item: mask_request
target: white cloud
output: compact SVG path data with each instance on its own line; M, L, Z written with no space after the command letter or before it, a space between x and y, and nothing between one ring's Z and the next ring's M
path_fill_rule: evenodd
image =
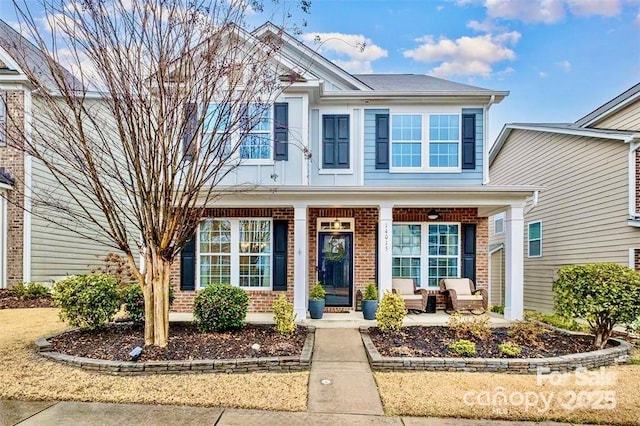
M595 15L609 17L616 16L620 14L622 7L620 0L567 0L568 7L572 14L579 16L591 16Z
M564 61L556 62L556 65L565 71L565 73L569 73L571 70L571 66L572 66L571 62L567 60L562 60Z
M563 0L542 0L538 1L524 0L486 0L485 5L487 11L487 15L492 18L514 19L529 23L535 22L552 23L562 20L565 15Z
M493 30L494 26L493 22L489 20L485 20L481 22L479 21L473 20L467 23L467 27L476 31L481 32L490 32Z
M388 51L374 44L371 39L359 34L327 33L307 33L302 35L303 40L314 48L314 44L319 53L326 55L331 58L339 66L352 73L368 73L372 72L372 62L378 59L383 58L388 56Z
M415 48L403 52L404 56L419 62L432 63L441 62L429 72L434 75L445 77L453 75L478 75L488 77L493 73L493 64L508 60L513 61L516 56L514 52L509 46L515 45L520 38L520 33L514 31L495 35L489 34L473 37L466 36L453 40L443 37L437 40L430 36L425 36L415 40L422 44Z
M540 73L538 74L540 78L544 78L548 77L548 73L543 71L540 71L542 72L538 72Z
M437 11L439 12L443 10L444 10L444 6L442 5L438 5L436 8Z
M640 25L640 11L636 17L635 21L637 25Z

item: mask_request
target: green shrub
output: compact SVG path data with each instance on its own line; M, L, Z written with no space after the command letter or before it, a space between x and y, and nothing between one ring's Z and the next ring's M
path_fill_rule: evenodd
M378 293L377 288L375 283L368 283L364 290L363 296L363 300L377 300L378 298Z
M546 331L540 324L529 321L516 321L509 326L508 335L516 342L529 346L539 346L541 342L540 338Z
M575 331L587 331L588 327L585 326L576 321L574 318L566 318L556 314L546 314L538 312L532 311L525 312L525 317L531 320L536 320L552 326L558 328L566 330Z
M47 297L51 295L51 290L48 286L38 283L33 282L27 283L21 282L11 287L10 291L14 296L19 297L30 299L34 299L38 298Z
M309 297L311 300L321 300L325 299L325 297L326 293L324 288L320 282L317 282L312 288L310 292Z
M294 332L296 328L295 321L296 316L294 312L293 304L287 301L285 295L280 295L280 297L274 301L272 308L276 331L280 334L290 334Z
M386 291L380 302L377 310L375 316L379 329L384 332L389 331L398 331L402 326L403 320L407 313L407 312L404 302L399 295Z
M144 308L144 297L142 289L139 283L134 283L129 285L124 289L123 300L129 319L137 323L141 323L144 322L145 311ZM175 299L175 293L171 284L169 287L169 306L171 307Z
M558 272L558 279L553 283L555 311L561 316L571 318L582 318L587 321L594 336L594 347L603 348L611 335L614 327L619 323L630 323L640 316L640 274L626 266L613 263L593 263L579 266L564 266Z
M121 305L117 278L106 274L95 274L89 275L71 276L57 282L53 288L53 295L54 305L60 309L60 318L73 326L91 330L99 328L111 321L119 310Z
M209 285L197 293L194 302L194 308L193 312L195 325L202 332L224 331L243 328L245 324L245 320L247 313L249 300L245 291L240 288L232 286L228 284L216 284Z
M481 340L485 340L491 336L492 331L489 325L489 318L486 316L478 316L470 318L464 318L461 314L456 312L449 317L448 323L448 327L454 331L457 338L461 339L474 337Z
M503 315L504 313L504 306L500 305L492 305L490 311L496 313Z
M522 348L517 343L508 341L502 343L498 345L499 352L509 357L516 357L521 354L522 350Z
M476 355L476 347L475 343L468 340L461 339L452 344L448 345L449 350L459 355L464 356L472 356Z

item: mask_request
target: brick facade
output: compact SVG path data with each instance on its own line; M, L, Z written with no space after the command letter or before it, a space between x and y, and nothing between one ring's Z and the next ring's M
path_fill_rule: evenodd
M635 151L635 178L636 176L635 183L635 212L640 212L640 149Z
M7 146L0 147L0 165L14 180L14 190L7 192L7 281L6 286L10 287L23 281L23 262L24 198L24 153L22 148L24 143L23 139L25 134L25 119L24 110L25 100L23 91L7 91L6 95L7 109Z
M288 220L288 253L289 265L287 269L287 287L286 296L289 301L293 303L293 285L294 281L293 276L294 272L292 260L294 257L294 212L293 208L216 208L210 209L206 212L206 217L229 218L269 218L283 220ZM171 272L171 281L176 295L172 310L178 312L192 312L195 291L180 291L180 261L179 256L172 265ZM284 292L268 290L248 290L249 300L249 312L270 312L273 302Z

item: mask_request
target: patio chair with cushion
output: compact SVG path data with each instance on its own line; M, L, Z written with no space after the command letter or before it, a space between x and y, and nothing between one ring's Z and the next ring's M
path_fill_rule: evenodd
M425 311L427 303L427 289L419 289L416 287L414 279L408 278L392 278L392 292L399 295L401 297L405 304L406 309L410 311L418 311L421 313Z
M468 310L475 314L477 310L482 310L481 314L487 311L488 305L488 295L486 289L475 289L475 285L471 279L465 278L445 278L440 280L440 291L444 294L446 302L446 313L457 312L464 310Z

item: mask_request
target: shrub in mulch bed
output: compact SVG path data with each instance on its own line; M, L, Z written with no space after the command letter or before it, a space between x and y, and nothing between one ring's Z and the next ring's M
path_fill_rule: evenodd
M399 357L461 357L447 347L458 340L454 330L444 327L431 326L427 327L416 326L404 327L398 332L383 332L376 328L370 328L369 332L371 339L382 356ZM537 345L521 345L522 352L514 358L535 358L552 357L584 352L593 351L593 336L571 335L548 330L540 336ZM509 358L498 348L501 343L514 340L507 334L508 328L493 328L490 336L486 339L471 339L476 345L476 357L489 358Z
M193 324L171 324L170 329L168 346L163 348L149 346L144 349L139 361L191 360L210 359L227 359L284 356L300 356L307 334L307 328L298 327L292 334L285 336L278 334L272 325L258 325L250 324L242 329L226 332L200 333ZM53 351L74 356L116 361L130 361L129 352L137 346L144 347L144 334L143 325L120 322L95 331L73 330L48 339L52 346ZM260 345L258 350L251 348L255 344Z
M52 298L49 296L33 298L21 297L17 296L9 289L0 289L0 309L30 308L48 308L52 306Z

